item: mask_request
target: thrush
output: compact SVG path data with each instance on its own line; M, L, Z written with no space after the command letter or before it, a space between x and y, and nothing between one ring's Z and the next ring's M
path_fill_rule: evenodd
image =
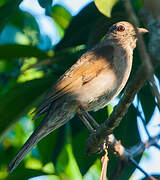
M107 34L103 41L81 56L79 60L66 72L64 73L52 87L45 97L43 102L36 110L36 118L43 114L47 114L40 124L26 142L15 157L11 162L8 167L9 172L13 171L30 150L44 137L53 131L61 126L74 117L75 114L78 114L88 128L92 131L92 128L87 120L92 120L95 126L98 126L89 114L88 111L96 111L104 107L115 97L119 94L125 85L129 77L132 65L133 51L136 46L137 37L134 26L128 22L123 21L112 25L109 29ZM145 28L137 28L139 33L144 33L148 32Z

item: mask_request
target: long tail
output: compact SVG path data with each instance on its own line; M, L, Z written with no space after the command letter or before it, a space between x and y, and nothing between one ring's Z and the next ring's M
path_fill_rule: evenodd
M59 126L61 126L56 123L55 122L55 127L54 125L50 127L48 125L47 121L47 117L46 117L35 130L26 142L22 147L18 153L15 157L11 162L8 167L7 171L11 173L19 164L27 154L41 139L46 136L51 132L59 127Z

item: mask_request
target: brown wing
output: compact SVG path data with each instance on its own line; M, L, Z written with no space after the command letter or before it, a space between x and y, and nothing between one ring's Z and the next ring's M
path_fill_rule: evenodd
M57 82L51 89L47 95L43 102L36 110L37 114L35 117L36 118L42 114L48 111L50 104L62 96L66 94L75 93L76 89L80 88L85 84L89 82L94 78L105 68L109 68L111 64L114 50L112 46L106 45L102 45L104 46L98 46L84 54L77 62L77 63L72 66Z

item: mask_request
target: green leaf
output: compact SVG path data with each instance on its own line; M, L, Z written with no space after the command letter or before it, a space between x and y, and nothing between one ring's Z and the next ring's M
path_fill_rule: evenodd
M0 6L4 5L5 4L7 0L1 0L0 2Z
M56 167L58 173L62 179L70 179L82 180L82 176L79 170L78 163L77 165L76 159L74 155L72 147L71 130L69 124L68 124L65 129L66 129L65 134L66 139L65 141L65 145L62 150L57 160Z
M95 0L95 2L94 0L95 4L101 13L108 17L111 17L111 13L113 6L120 0Z
M95 162L90 168L87 172L84 177L84 180L86 180L90 179L95 180L100 179L101 172L101 168L102 168L100 159L97 159Z
M57 31L58 30L60 38L62 38L64 35L64 31L68 26L72 17L72 16L69 11L62 6L60 5L56 5L51 8L51 13L48 13L53 19L55 23L56 27Z
M13 88L9 89L7 93L3 96L0 99L0 124L1 122L0 131L0 138L6 132L8 128L12 125L21 117L31 108L33 103L43 94L54 81L55 77L53 77L49 76L51 77L39 79L30 81L25 83L20 84L16 84Z
M52 13L51 12L52 17L54 20L63 30L67 28L69 24L72 17L72 16L68 10L62 6L60 5L56 5L52 7L51 11Z
M46 58L48 57L46 52L43 51L37 48L38 47L24 45L12 44L6 44L4 45L0 45L0 59L12 59L16 58L33 57L42 58Z
M39 142L37 146L38 146L38 150L40 157L40 158L43 163L44 164L49 163L47 162L53 161L54 165L55 163L56 165L57 159L60 153L64 146L65 136L65 126L63 126L51 133L47 136L41 141ZM46 151L46 147L51 147L47 149L47 154ZM35 123L38 124L38 121Z

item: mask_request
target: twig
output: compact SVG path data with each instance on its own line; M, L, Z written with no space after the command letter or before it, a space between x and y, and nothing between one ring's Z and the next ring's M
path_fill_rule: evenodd
M150 76L150 81L152 85L151 87L152 87L153 94L154 94L157 100L157 103L160 111L160 94L156 85L155 82L155 80L153 74L151 78Z
M110 136L109 134L109 144L108 144L110 149L113 151L116 156L122 160L129 161L127 160L131 157L135 157L139 155L143 152L144 152L145 149L151 147L149 146L153 146L157 145L160 138L160 134L157 135L148 139L146 142L142 142L137 145L136 145L129 149L127 149L122 145L120 141L117 141L117 140L112 133Z
M133 146L131 149L127 149L122 145L120 141L117 141L113 134L109 135L109 147L120 160L128 162L129 161L131 161L136 167L137 168L148 178L151 180L155 180L156 179L146 173L137 163L133 158L141 154L145 151L146 148L150 148L149 147L158 145L158 142L160 138L160 134L157 135L149 139L145 142L144 143L142 142L137 145ZM110 178L113 179L113 177Z
M153 145L158 149L160 150L160 145L158 144Z
M130 156L130 154L121 143L121 142L117 140L113 134L110 134L108 137L108 145L109 147L114 153L118 158L124 161L128 161L128 159Z
M150 134L145 123L145 121L140 112L137 110L138 111L138 115L141 119L143 124L143 126L149 138L151 138Z
M147 140L149 141L143 142L142 142L138 145L132 147L129 151L129 153L131 153L133 157L134 157L142 153L142 151L143 153L145 149L150 147L151 146L156 146L154 145L158 144L158 142L160 138L160 134L157 135L149 139Z
M135 160L131 157L129 159L132 164L138 169L150 180L158 180L152 176L151 176L139 166Z

